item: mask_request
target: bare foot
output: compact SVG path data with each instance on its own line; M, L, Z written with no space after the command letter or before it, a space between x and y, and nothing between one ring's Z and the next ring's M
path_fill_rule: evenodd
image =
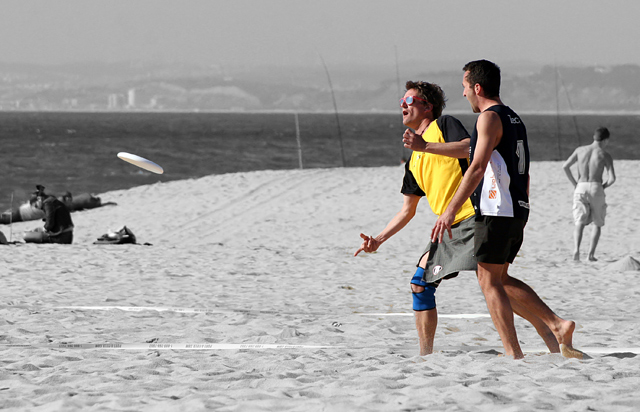
M569 347L573 347L572 340L572 336L575 329L575 321L563 320L562 319L560 328L558 329L556 337L560 345L565 345Z
M573 333L575 329L575 322L573 321L563 320L561 328L558 331L558 342L560 345L561 355L567 358L586 359L590 358L588 356L579 350L574 348L572 343L572 339Z
M577 252L574 252L573 259L575 261L579 261L580 259L579 255L579 251L575 251Z
M562 357L569 358L584 359L588 359L589 357L581 351L572 347L562 344L560 345L561 349Z
M589 261L596 262L597 260L593 255L589 255L588 258Z

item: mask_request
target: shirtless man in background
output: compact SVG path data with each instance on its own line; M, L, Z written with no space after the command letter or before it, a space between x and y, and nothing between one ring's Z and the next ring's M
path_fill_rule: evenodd
M611 155L604 150L608 144L610 135L607 128L599 127L594 131L594 140L592 144L578 147L567 160L563 166L564 171L575 188L573 204L573 215L575 223L574 238L574 261L581 259L579 250L585 226L592 222L595 224L591 236L591 243L588 256L588 261L596 261L594 254L601 232L601 228L605 224L606 206L604 189L612 185L616 179ZM578 174L577 182L571 171L571 166L577 162ZM603 184L603 176L605 169L607 173L607 180Z

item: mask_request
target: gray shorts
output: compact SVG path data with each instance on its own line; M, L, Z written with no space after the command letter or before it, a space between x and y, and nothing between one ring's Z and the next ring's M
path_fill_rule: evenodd
M456 277L459 271L477 271L477 261L475 257L474 248L475 215L452 226L452 238L450 239L446 231L443 237L442 243L429 243L420 259L428 252L429 256L424 273L424 281L427 283L434 283L444 278L446 279Z

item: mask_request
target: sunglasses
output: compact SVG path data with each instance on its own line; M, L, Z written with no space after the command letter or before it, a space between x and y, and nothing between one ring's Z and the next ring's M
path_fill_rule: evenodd
M422 102L428 103L428 101L424 99L420 98L416 96L408 96L406 97L401 98L399 102L401 107L406 101L407 106L408 105L412 105L413 104L415 100L424 101Z

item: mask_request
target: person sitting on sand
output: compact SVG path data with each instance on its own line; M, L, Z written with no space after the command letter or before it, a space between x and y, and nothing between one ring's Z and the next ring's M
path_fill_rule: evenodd
M591 236L591 242L588 257L588 261L597 261L594 255L601 232L601 227L605 224L606 206L604 189L609 187L615 182L616 178L611 155L604 150L608 143L610 135L607 128L599 127L594 132L594 141L589 145L581 146L576 149L563 165L564 171L575 188L573 202L573 215L575 223L574 238L574 253L573 257L575 261L579 260L581 240L585 226L593 222L594 226ZM570 168L576 162L578 169L578 180L574 178ZM603 183L603 176L605 169L607 173L607 181Z
M31 201L34 207L43 210L45 215L44 220L45 221L44 230L40 229L30 232L25 235L25 241L29 243L48 243L71 244L73 240L73 230L74 226L68 209L65 204L53 196L47 195L44 191L44 187L38 184L37 190L33 195Z

